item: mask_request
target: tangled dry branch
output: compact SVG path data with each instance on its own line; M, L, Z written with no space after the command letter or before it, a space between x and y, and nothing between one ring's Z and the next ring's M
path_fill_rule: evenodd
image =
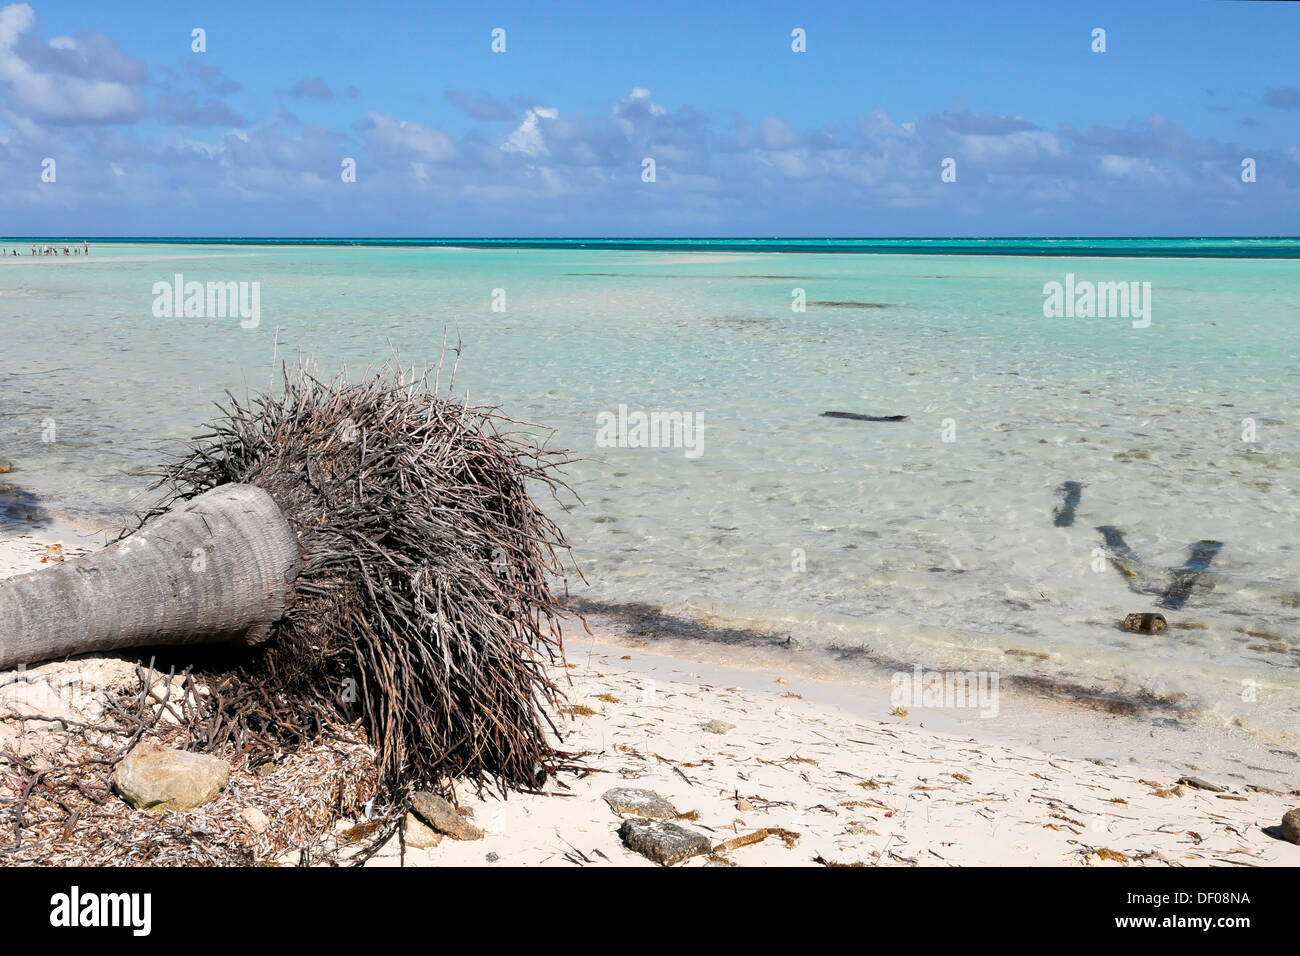
M324 725L360 719L377 754L382 785L387 791L437 785L441 779L464 776L506 787L537 787L559 755L550 741L560 736L549 715L560 699L546 665L562 657L561 609L552 584L564 573L568 544L532 496L566 490L556 471L569 459L536 439L536 430L487 407L472 407L440 394L437 373L388 367L353 384L344 373L328 383L303 367L283 370L283 388L243 403L230 396L220 418L162 478L168 492L158 511L229 481L256 484L275 499L297 534L303 562L292 607L263 646L221 682L226 724L216 737L245 733L277 740L315 738Z

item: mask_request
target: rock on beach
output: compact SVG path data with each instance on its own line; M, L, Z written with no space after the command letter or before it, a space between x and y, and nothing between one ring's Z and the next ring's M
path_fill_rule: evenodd
M639 817L666 818L670 819L677 816L677 811L673 804L654 791L636 788L622 787L607 791L602 798L615 813L635 815Z
M1282 819L1281 830L1283 838L1292 843L1300 845L1300 807L1286 811Z
M164 748L152 742L139 743L116 767L112 775L112 785L134 808L160 812L192 809L210 802L228 784L230 765L219 757Z
M450 802L429 792L418 792L412 799L412 809L415 815L434 830L450 837L455 840L478 840L484 838L484 832L460 814Z
M710 853L712 846L710 840L705 835L662 820L641 818L625 820L619 830L619 835L628 848L664 866L671 866L694 856Z

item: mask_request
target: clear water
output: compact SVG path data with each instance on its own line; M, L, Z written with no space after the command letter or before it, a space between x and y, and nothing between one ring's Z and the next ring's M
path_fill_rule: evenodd
M407 362L437 361L445 328L464 345L457 382L471 398L556 429L556 443L586 458L569 475L582 501L560 516L591 586L570 580L570 591L600 600L655 603L672 612L785 629L823 658L826 671L853 667L853 649L928 665L1038 674L1125 693L1187 694L1208 716L1268 733L1300 727L1300 551L1297 547L1300 473L1300 261L1295 240L1066 240L1044 245L1016 239L1015 255L927 255L925 243L900 245L901 255L774 251L790 244L588 247L571 240L545 247L92 244L92 258L1 261L0 457L17 465L10 478L52 510L119 518L144 503L145 471L198 427L223 389L264 388L276 359L308 353L324 367L366 367L398 351ZM1208 573L1181 609L1162 611L1176 627L1151 637L1116 628L1125 613L1160 609L1103 559L1099 526L1120 527L1130 548L1156 570L1182 565L1193 541L1222 541ZM189 280L261 282L261 326L244 330L235 319L155 319L152 286L179 271ZM1119 318L1045 319L1043 284L1075 280L1151 282L1151 326ZM703 454L688 458L683 449L598 447L597 416L620 407L702 415ZM1083 485L1072 526L1053 523L1065 481ZM902 423L822 418L823 410L909 417ZM492 312L493 289L505 290L506 312ZM805 290L807 311L791 310L794 289Z

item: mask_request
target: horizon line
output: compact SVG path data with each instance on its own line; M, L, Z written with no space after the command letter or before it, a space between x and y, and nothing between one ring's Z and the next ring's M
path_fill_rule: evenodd
M88 254L90 241L104 245L200 245L273 248L355 248L572 251L658 251L810 255L868 255L1051 258L1215 259L1300 260L1300 236L1216 236L996 237L419 237L125 236L73 237L0 237L0 251L11 245L17 258L20 246L85 246Z
M407 236L361 235L356 236L260 235L116 235L42 235L0 236L0 242L63 241L155 242L160 241L188 242L271 241L334 242L451 242L455 241L476 242L690 242L723 241L748 242L771 241L807 242L818 241L867 242L924 241L1116 241L1154 240L1177 241L1261 241L1300 240L1300 235L989 235L859 236L816 235L766 236L729 235L706 236L616 236L612 235L552 236Z

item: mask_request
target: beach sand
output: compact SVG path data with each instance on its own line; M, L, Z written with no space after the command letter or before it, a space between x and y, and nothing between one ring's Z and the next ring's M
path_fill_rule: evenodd
M570 651L571 703L592 710L563 718L567 748L586 752L586 775L564 775L541 795L512 795L506 800L462 788L457 798L487 833L482 841L443 841L435 848L406 850L405 865L654 865L621 845L618 816L601 797L612 788L652 789L689 817L678 824L706 835L715 847L767 828L799 835L788 841L780 831L752 844L682 864L795 865L1298 865L1300 849L1267 833L1299 799L1227 782L1225 794L1180 785L1171 769L1100 763L964 733L940 732L882 710L873 716L825 702L817 682L698 665L600 641L614 635L597 623L594 642ZM712 720L735 726L720 734L704 729ZM395 846L374 861L397 863Z
M549 780L544 793L500 796L457 785L458 803L486 836L419 849L391 841L368 865L657 865L622 845L619 816L602 797L616 787L651 789L674 805L679 826L704 836L715 850L680 865L1171 865L1300 865L1300 849L1275 835L1284 811L1300 804L1294 761L1275 761L1252 780L1250 769L1207 777L1222 793L1177 782L1196 767L1187 733L1162 740L1135 719L1019 697L1004 701L997 720L964 718L931 709L891 714L889 681L883 676L854 687L830 685L760 657L743 671L729 665L744 653L701 648L698 661L664 655L651 636L611 617L592 613L590 635L575 625L567 640L568 664L561 675L572 711L557 718L567 748L584 768ZM65 555L94 546L83 530L70 527L0 537L0 577L41 567L56 543Z

